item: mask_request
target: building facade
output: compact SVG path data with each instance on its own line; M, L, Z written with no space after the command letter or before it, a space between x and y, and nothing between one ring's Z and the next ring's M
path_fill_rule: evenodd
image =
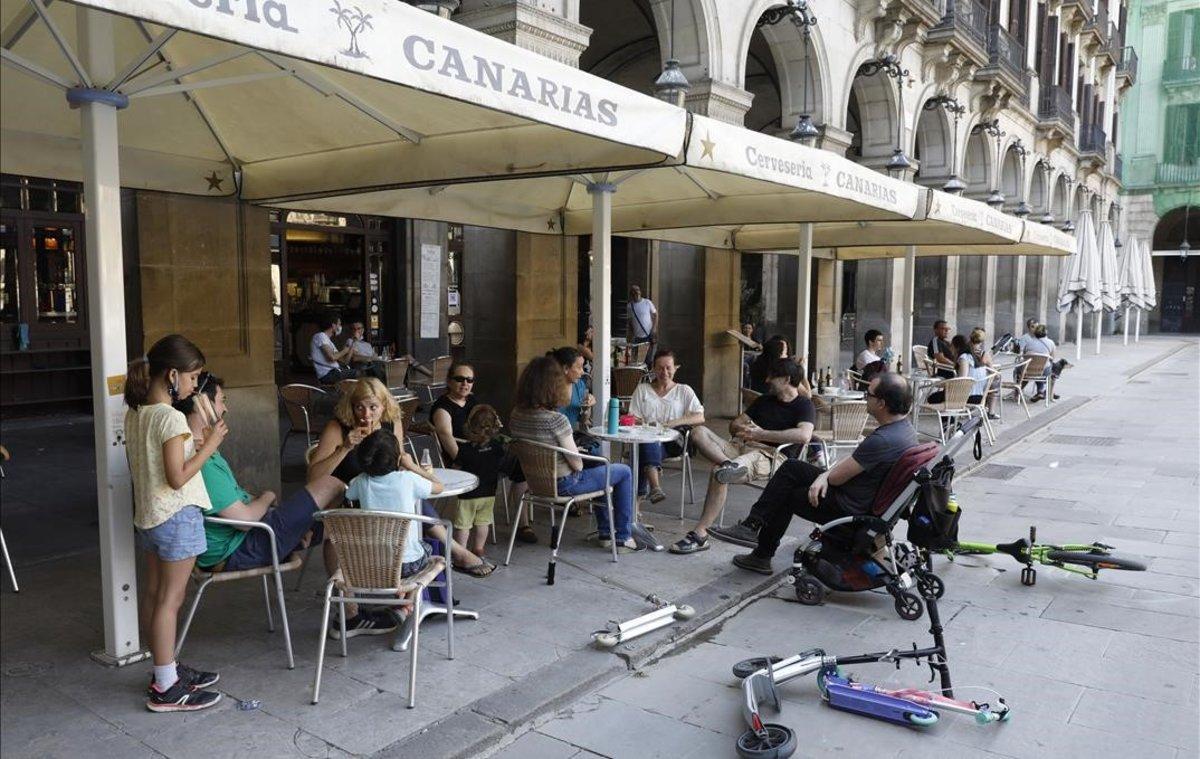
M1193 251L1200 250L1200 6L1188 0L1133 0L1130 7L1129 40L1141 52L1140 71L1121 119L1121 151L1127 158L1124 179L1127 232L1152 246L1159 306L1150 314L1150 327L1157 332L1200 332L1200 310L1196 306L1196 291L1200 284L1200 263L1195 256L1180 256L1179 249L1186 236Z
M690 85L682 99L688 110L787 138L802 115L817 127L816 145L885 172L897 152L910 164L891 172L926 186L953 189L1016 214L1071 228L1084 208L1097 220L1119 221L1122 159L1116 148L1121 98L1137 78L1137 55L1124 42L1127 6L1113 0L891 0L806 3L817 24L807 28L792 21L799 3L777 0L446 0L418 3L460 22L635 89L651 92L668 59L675 59ZM796 266L793 252L745 254L731 265L696 247L651 243L646 255L629 259L628 281L638 280L664 310L664 339L683 354L685 381L701 384L718 373L708 362L726 363L737 351L706 330L709 312L756 319L768 333L796 334ZM1065 327L1055 308L1060 261L1041 258L955 257L917 261L917 337L933 319L946 318L961 332L980 325L992 335L1018 331L1025 318L1035 317L1060 330ZM810 365L846 365L866 330L901 324L903 261L836 262L818 253L811 282ZM735 297L708 282L731 272L741 280ZM873 63L892 55L899 78L880 73ZM731 313L729 297L742 299ZM614 282L614 295L628 282Z

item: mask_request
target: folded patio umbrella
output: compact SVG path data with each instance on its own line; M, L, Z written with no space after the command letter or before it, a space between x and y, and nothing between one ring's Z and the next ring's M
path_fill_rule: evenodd
M1084 312L1097 312L1103 309L1100 279L1100 258L1095 231L1090 211L1084 210L1079 215L1076 238L1077 244L1075 252L1071 254L1063 271L1058 297L1057 310L1063 314L1074 311L1077 315L1076 330L1076 358L1080 361L1082 353L1082 316Z
M1098 235L1098 246L1100 266L1100 287L1102 311L1097 312L1095 317L1096 353L1100 353L1103 322L1103 312L1115 312L1121 304L1120 291L1120 275L1115 245L1115 237L1111 222L1106 219L1099 224Z
M1130 235L1124 247L1123 254L1119 263L1120 274L1119 281L1119 293L1121 304L1124 310L1123 329L1123 343L1128 344L1130 313L1131 309L1141 310L1142 306L1142 291L1141 278L1142 274L1141 253L1141 247L1135 236Z

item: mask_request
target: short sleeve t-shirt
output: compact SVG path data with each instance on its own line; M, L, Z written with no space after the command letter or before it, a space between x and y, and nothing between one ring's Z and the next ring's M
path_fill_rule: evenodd
M317 376L320 377L338 368L337 364L328 359L323 349L326 347L336 353L337 349L329 336L323 331L318 331L313 335L310 346L310 359L314 366Z
M249 503L252 499L251 495L239 485L228 463L219 452L214 452L201 468L201 476L213 507L211 514L218 515L227 508L236 503ZM196 559L199 567L211 567L225 560L239 548L247 536L247 532L228 525L212 524L205 522L205 531L207 547L204 553Z
M704 413L704 408L693 389L687 384L677 383L664 395L660 396L650 383L640 383L631 397L629 409L631 414L642 419L647 423L654 422L664 423L692 413Z
M572 428L576 427L581 419L583 410L582 406L588 392L587 381L581 378L571 385L571 396L569 404L558 409L559 413L563 414L568 420Z
M652 316L657 313L655 306L648 298L644 297L635 302L631 300L628 304L628 310L633 337L636 339L649 337L653 323Z
M346 493L347 498L358 502L365 511L385 511L417 515L421 513L420 501L432 495L432 482L413 472L401 469L380 477L373 477L362 473L351 481ZM422 532L419 524L413 523L407 533L402 559L406 563L419 560L425 553L420 541Z
M854 362L854 368L859 371L868 365L881 360L881 357L877 355L868 349L865 349L859 353Z
M765 394L756 399L745 412L758 426L771 431L780 431L792 429L803 423L815 424L816 416L815 407L810 399L800 394L790 402L785 402L772 394Z
M862 472L843 484L829 487L830 497L838 507L851 514L864 514L870 512L877 493L887 476L893 464L898 461L905 451L918 443L916 431L909 420L905 418L879 427L860 444L852 454L852 458L863 468Z
M201 476L195 476L177 490L171 487L166 478L163 450L164 443L176 437L183 437L185 462L195 454L195 444L184 415L167 404L150 404L126 411L125 422L126 451L134 489L134 525L146 531L163 523L187 506L196 505L206 512L211 511L211 503Z

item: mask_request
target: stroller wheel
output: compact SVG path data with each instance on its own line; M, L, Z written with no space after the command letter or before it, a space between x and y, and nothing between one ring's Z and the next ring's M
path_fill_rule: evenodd
M824 588L816 579L808 575L803 575L796 578L795 590L796 598L801 604L808 605L817 605L821 604L824 598Z
M736 748L738 756L747 759L784 759L793 755L797 747L797 741L794 731L785 726L772 723L763 724L764 734L760 735L752 730L747 731L738 738Z
M924 605L920 598L908 591L900 591L895 594L894 606L897 613L901 618L910 621L918 620L922 615L924 611Z
M928 572L923 572L918 576L917 583L920 594L924 597L932 597L937 599L941 599L945 592L945 586L943 581L936 575Z

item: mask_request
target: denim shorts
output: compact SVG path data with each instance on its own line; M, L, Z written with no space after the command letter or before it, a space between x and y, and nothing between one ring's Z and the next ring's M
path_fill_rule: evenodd
M401 568L401 577L408 577L421 571L429 564L431 552L430 547L428 543L422 542L424 553L420 558L410 562L403 562Z
M299 549L301 541L309 530L314 530L311 546L321 542L323 525L314 523L314 515L319 508L306 488L301 489L282 501L278 507L269 511L261 520L272 528L275 534L277 554L281 562L291 553ZM225 571L271 566L271 537L265 530L256 528L248 530L242 544L225 561Z
M195 505L189 505L177 512L166 521L152 528L144 530L139 529L138 533L142 549L156 554L161 561L179 561L195 557L203 554L207 546L204 528L204 517L201 508Z

